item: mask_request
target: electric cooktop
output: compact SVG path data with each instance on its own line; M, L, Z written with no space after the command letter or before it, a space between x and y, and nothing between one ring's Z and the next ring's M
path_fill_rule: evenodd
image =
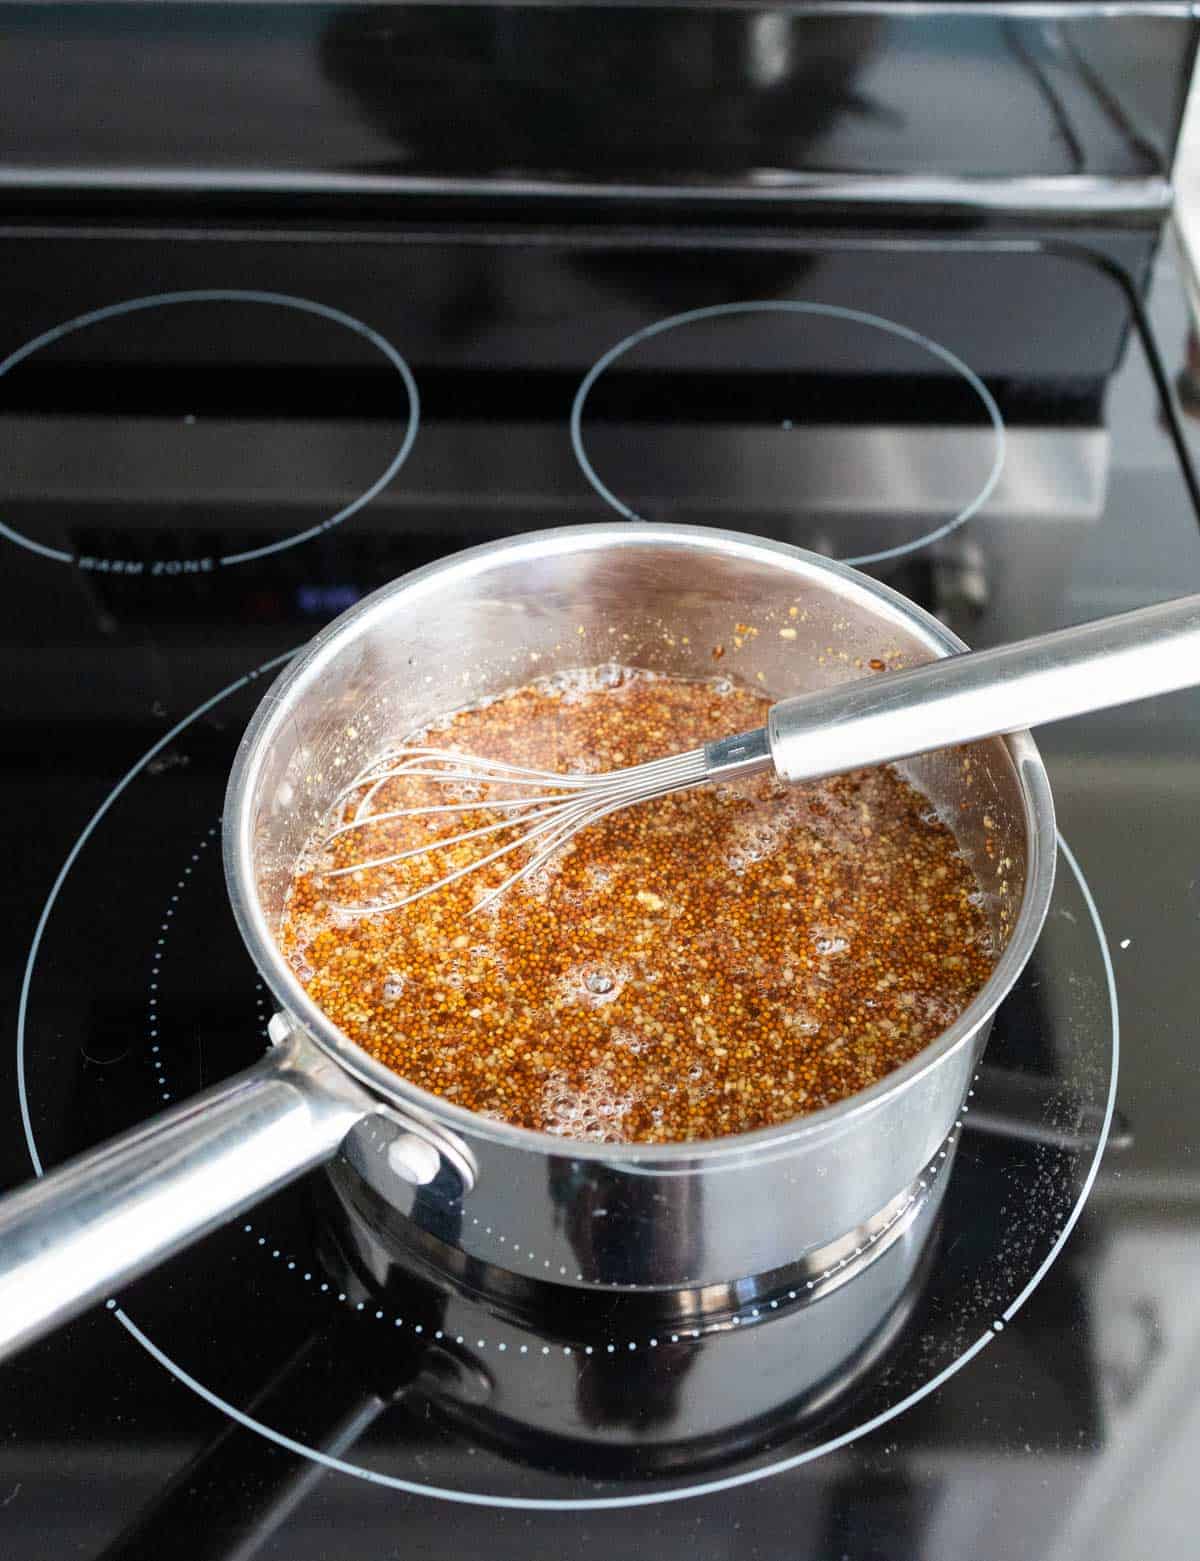
M1200 548L1190 426L1171 389L1188 344L1183 286L1169 246L1149 270L1119 240L818 238L755 245L553 234L112 233L0 235L0 655L5 663L0 1185L7 1188L243 1067L264 1049L271 1003L233 929L218 857L223 786L241 731L275 670L325 622L387 579L459 547L552 524L675 520L745 529L856 562L918 600L979 647L1200 589ZM1115 1561L1191 1544L1189 1476L1200 1453L1200 1178L1194 984L1200 881L1194 799L1200 768L1200 694L1184 693L1041 731L1062 830L1059 874L1045 934L998 1023L953 1137L872 1264L711 1314L564 1295L547 1304L478 1292L431 1269L338 1164L287 1189L0 1368L0 1549L6 1557L234 1558L685 1557Z

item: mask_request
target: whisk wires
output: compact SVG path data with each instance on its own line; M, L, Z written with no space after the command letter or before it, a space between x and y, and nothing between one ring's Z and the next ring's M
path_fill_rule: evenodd
M486 822L423 842L323 869L322 879L335 880L384 870L475 842L489 842L480 854L414 890L392 898L337 905L341 915L375 915L397 910L506 858L525 853L525 859L471 907L471 915L486 908L513 887L534 874L579 831L628 806L700 784L707 778L705 752L701 748L605 773L560 773L437 748L405 745L367 766L335 799L333 815L351 813L324 838L324 850L345 853L338 843L382 825L467 814L485 814ZM387 787L408 781L445 788L454 800L410 806L376 807Z

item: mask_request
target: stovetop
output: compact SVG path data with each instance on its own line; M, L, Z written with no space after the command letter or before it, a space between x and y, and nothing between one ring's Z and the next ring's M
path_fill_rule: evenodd
M274 668L344 606L410 567L458 547L547 525L624 517L739 527L863 562L981 646L1200 588L1200 547L1186 423L1162 398L1186 351L1187 315L1174 253L1118 236L720 241L536 233L450 234L113 231L102 237L8 232L0 339L0 549L3 555L6 925L0 1065L0 1182L6 1187L234 1071L262 1050L269 1007L225 905L217 848L224 781L240 733ZM1182 694L1042 731L1063 841L1047 933L997 1024L967 1106L921 1197L897 1212L879 1260L814 1303L788 1290L704 1317L562 1298L546 1310L470 1290L388 1241L340 1168L287 1189L0 1370L0 1545L7 1557L360 1557L493 1555L906 1558L1142 1557L1157 1543L1188 1554L1189 1474L1200 1448L1200 1343L1191 1302L1200 1273L1192 968L1200 895L1193 820L1200 694Z

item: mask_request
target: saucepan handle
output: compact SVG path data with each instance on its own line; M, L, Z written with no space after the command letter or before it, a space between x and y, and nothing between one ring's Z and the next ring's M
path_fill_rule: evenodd
M108 1294L113 1286L140 1274L310 1168L332 1157L350 1129L373 1109L373 1098L354 1084L301 1032L292 1031L257 1065L122 1136L71 1160L0 1201L0 1358L7 1356Z

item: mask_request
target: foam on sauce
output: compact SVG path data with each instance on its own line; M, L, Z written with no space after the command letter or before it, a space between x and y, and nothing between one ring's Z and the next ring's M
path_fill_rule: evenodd
M402 909L366 917L347 916L347 907L397 898L480 854L480 842L333 880L321 872L495 821L486 801L512 792L474 784L461 800L480 801L478 812L384 821L307 851L291 889L279 942L314 1001L356 1042L411 1082L481 1114L569 1138L608 1142L702 1140L782 1122L862 1090L914 1055L960 1014L988 978L994 958L977 882L926 798L888 767L793 788L765 776L654 800L606 817L484 913L468 914L481 895L522 861L518 853ZM561 672L440 719L415 736L426 744L559 771L600 771L670 754L765 722L768 699L723 677L698 683L607 665ZM375 794L376 812L446 802L445 788L410 777L387 781ZM344 803L321 835L349 819L363 792Z

